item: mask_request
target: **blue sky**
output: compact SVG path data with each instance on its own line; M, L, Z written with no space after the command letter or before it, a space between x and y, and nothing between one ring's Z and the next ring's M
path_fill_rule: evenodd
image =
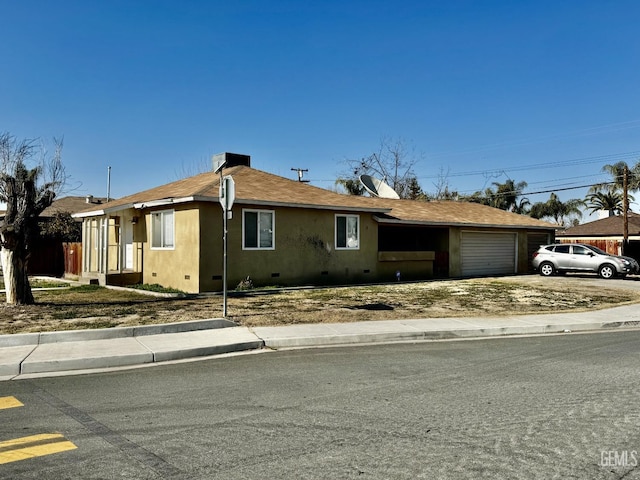
M2 0L2 41L0 45L0 130L25 138L64 137L64 162L71 178L69 194L106 196L107 170L111 166L111 195L117 197L173 181L210 163L210 155L224 151L251 154L253 167L294 179L292 168L306 168L313 185L332 189L336 178L346 170L345 159L364 157L377 149L382 138L402 138L420 160L414 169L424 190L432 191L440 173L448 173L449 188L470 193L510 178L529 182L528 192L580 186L608 179L601 172L602 165L622 160L633 163L640 159L640 41L637 32L640 2L634 1L332 1L97 1ZM586 189L557 191L562 198L583 197ZM529 196L532 201L546 200L550 193Z

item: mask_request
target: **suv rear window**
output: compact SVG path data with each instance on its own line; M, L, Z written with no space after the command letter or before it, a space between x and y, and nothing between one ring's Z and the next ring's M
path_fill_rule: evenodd
M554 250L555 253L569 253L570 246L568 245L557 245Z

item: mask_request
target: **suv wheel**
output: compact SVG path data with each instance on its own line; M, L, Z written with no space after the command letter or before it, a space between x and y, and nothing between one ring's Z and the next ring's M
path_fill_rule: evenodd
M545 276L550 276L554 274L555 272L555 268L552 263L548 262L543 262L539 267L539 269L540 275Z
M600 267L598 273L600 277L604 279L608 279L613 278L616 274L616 270L614 266L610 264L605 264L601 266Z

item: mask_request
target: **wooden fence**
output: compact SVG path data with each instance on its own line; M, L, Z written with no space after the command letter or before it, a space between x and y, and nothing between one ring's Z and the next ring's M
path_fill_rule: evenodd
M66 274L77 275L81 275L82 263L82 243L47 242L39 242L34 248L29 259L29 275L43 275L48 276L61 277Z
M608 239L580 239L579 242L580 243L594 246L606 252L611 254L618 255L619 253L620 241L616 240ZM559 239L561 243L575 243L575 240L569 240Z
M63 243L64 258L65 266L65 274L80 275L82 271L82 242L72 242L74 243L67 242L69 243Z

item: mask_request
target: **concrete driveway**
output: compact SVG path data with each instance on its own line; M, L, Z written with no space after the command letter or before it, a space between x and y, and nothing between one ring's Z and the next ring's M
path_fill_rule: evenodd
M640 291L640 275L631 275L624 278L615 278L606 280L599 277L595 274L569 273L563 275L556 275L549 277L545 277L536 274L502 277L506 280L516 280L524 284L529 283L533 285L543 285L556 287L562 289L572 285L579 284L583 286L586 284L591 285L595 288L599 288L603 287L610 288L617 288L627 290Z

